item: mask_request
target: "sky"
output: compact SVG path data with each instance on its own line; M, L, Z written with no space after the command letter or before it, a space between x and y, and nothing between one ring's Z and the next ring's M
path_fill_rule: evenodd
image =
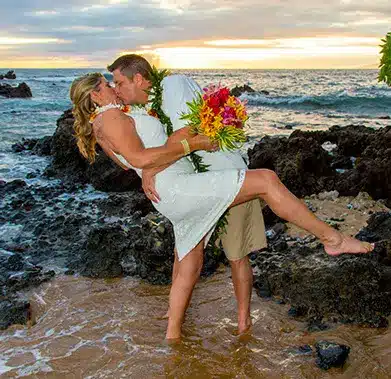
M212 0L205 1L195 0L63 0L59 2L51 0L7 0L1 7L0 52L0 68L60 68L105 67L121 54L132 52L140 53L159 67L164 68L206 69L215 68L266 68L270 69L297 68L377 68L379 59L379 42L391 28L391 11L390 0Z

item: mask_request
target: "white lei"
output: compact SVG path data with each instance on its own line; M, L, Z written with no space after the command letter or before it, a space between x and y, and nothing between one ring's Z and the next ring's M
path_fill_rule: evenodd
M110 103L108 104L100 107L96 107L90 118L90 123L93 123L96 117L100 114L110 109L118 109L122 111L125 107L129 107L128 111L123 113L129 116L132 114L137 115L148 115L148 111L145 106L137 106L123 105L115 103Z
M122 111L127 106L119 104L115 103L110 103L108 104L103 106L99 106L95 108L94 112L91 114L89 123L90 122L92 124L97 116L102 113L110 109L118 109ZM124 113L129 115L132 111L132 110L131 106L128 106L129 107L129 111L125 112Z

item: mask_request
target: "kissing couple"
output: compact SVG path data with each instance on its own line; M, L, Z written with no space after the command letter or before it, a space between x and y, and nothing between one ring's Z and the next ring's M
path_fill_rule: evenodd
M227 231L219 237L231 266L238 313L238 332L243 333L251 327L250 306L252 287L252 271L248 257L248 253L266 247L264 226L259 199L264 200L278 216L310 232L322 242L326 253L334 256L345 253L369 253L375 246L342 234L319 219L296 197L282 184L275 172L267 169L249 170L238 151L219 151L215 143L205 136L191 133L181 115L188 112L187 102L192 101L201 91L199 85L190 78L182 75L166 76L161 83L162 91L161 106L164 116L170 119L174 132L168 137L162 122L140 105L148 105L148 93L152 85L152 67L143 57L133 54L118 57L107 69L113 73L115 88L99 73L91 73L74 80L70 92L75 120L74 127L80 153L91 162L95 161L97 143L115 163L126 170L133 168L141 178L146 195L152 202L156 210L168 218L173 225L175 238L175 258L172 276L172 284L169 298L167 339L180 339L183 320L203 264L203 252L220 217L229 209ZM209 171L196 174L193 164L187 157L195 151L201 156ZM138 104L131 109L124 105Z

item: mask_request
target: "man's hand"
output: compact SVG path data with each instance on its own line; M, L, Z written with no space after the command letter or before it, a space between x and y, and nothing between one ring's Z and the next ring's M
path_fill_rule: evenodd
M142 187L144 192L148 199L152 201L153 202L157 203L161 200L159 195L156 191L155 186L155 182L156 174L162 170L157 171L156 169L144 169L142 172Z

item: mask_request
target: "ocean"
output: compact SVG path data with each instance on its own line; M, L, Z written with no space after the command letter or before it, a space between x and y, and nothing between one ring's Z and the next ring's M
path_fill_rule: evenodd
M172 73L180 73L192 76L202 86L212 83L220 83L231 87L247 84L258 92L242 96L247 100L250 117L248 134L252 142L265 135L288 134L296 129L307 130L323 130L335 125L360 124L377 128L391 124L391 120L387 119L391 112L391 88L377 82L377 70L193 70L189 71L179 70ZM106 72L101 69L21 69L16 71L17 79L12 81L3 80L2 83L15 83L26 82L31 88L33 95L32 99L10 99L0 98L0 178L8 180L25 177L27 173L42 169L47 162L46 158L26 156L11 153L11 145L23 138L36 138L53 134L56 127L56 121L63 111L70 108L69 89L73 80L79 76L92 71ZM257 91L268 90L269 96ZM4 74L8 69L0 69Z

